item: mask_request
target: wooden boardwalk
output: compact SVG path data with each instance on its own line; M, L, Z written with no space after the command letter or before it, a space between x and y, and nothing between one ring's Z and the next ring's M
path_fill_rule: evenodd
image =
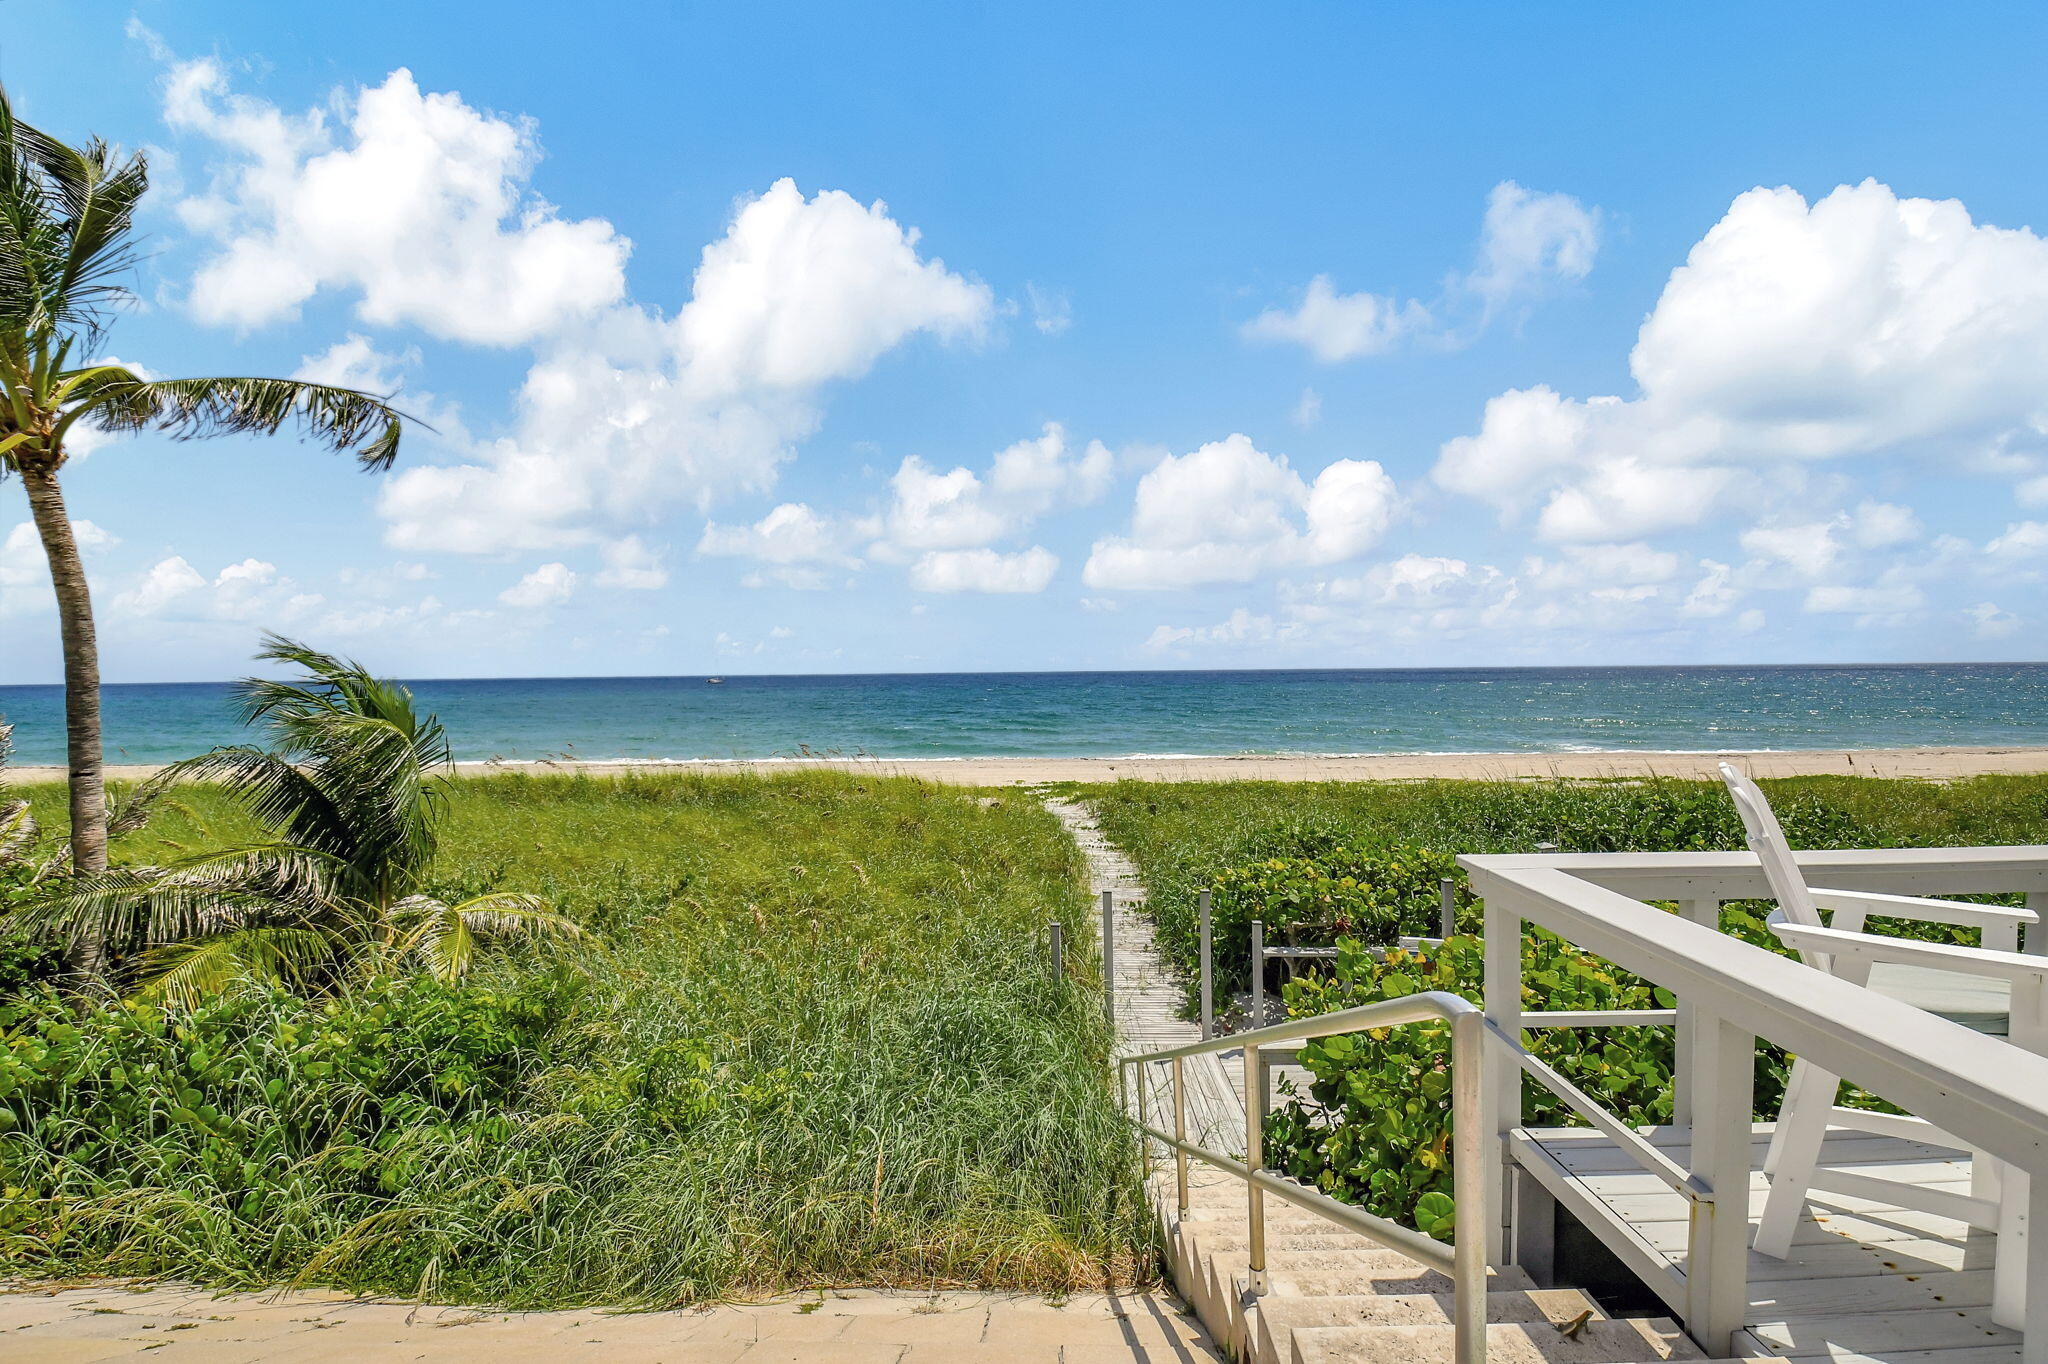
M1047 798L1044 805L1061 820L1086 857L1098 927L1100 894L1112 893L1115 972L1113 991L1119 1057L1183 1045L1200 1039L1200 1024L1181 1018L1186 991L1158 952L1151 919L1144 911L1146 890L1133 863L1103 835L1090 811L1073 802ZM1193 1141L1238 1155L1244 1150L1245 1113L1237 1051L1191 1058L1183 1064L1188 1091L1188 1135ZM1171 1129L1171 1094L1166 1067L1154 1067L1147 1095L1148 1108L1163 1129Z
M1990 1322L1994 1236L1949 1218L1899 1209L1874 1200L1832 1193L1815 1193L1785 1261L1750 1254L1745 1353L1766 1358L1816 1359L1848 1364L2017 1364L2021 1337ZM1596 1130L1533 1129L1515 1140L1516 1161L1628 1262L1649 1258L1684 1268L1688 1204ZM1823 1164L1855 1173L1969 1193L1969 1153L1902 1139L1837 1130L1827 1139ZM1754 1127L1750 1217L1760 1216L1766 1187L1761 1167L1772 1124ZM1652 1141L1684 1166L1689 1156L1689 1133L1681 1127L1651 1130ZM1570 1265L1558 1265L1558 1277L1570 1280Z

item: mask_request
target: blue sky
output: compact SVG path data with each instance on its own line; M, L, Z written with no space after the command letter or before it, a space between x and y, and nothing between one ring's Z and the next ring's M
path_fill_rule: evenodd
M108 349L157 373L302 372L378 386L429 421L385 479L290 441L105 442L68 472L73 517L85 521L110 679L216 678L241 672L259 628L277 627L407 676L985 669L2032 658L2048 599L2048 189L2040 175L2042 11L2021 4L1718 6L1711 19L1632 6L889 6L611 6L602 25L522 4L330 7L13 0L0 39L0 78L30 120L151 148L157 175L141 301ZM18 492L0 485L0 683L56 680L56 633Z

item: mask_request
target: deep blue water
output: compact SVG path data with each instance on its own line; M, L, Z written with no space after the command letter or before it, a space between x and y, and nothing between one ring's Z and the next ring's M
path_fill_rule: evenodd
M493 679L420 681L411 684L423 706L441 715L461 759L768 757L809 751L899 757L1070 755L1763 749L2048 744L2048 664L956 674L731 677L715 687L701 678ZM104 692L108 758L118 762L163 762L246 737L231 718L227 684L127 684ZM14 722L17 763L56 763L62 759L61 690L53 686L0 686L0 716Z

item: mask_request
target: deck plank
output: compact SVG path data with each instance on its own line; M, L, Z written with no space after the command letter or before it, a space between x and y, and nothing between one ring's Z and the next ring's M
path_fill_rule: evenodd
M2020 1336L1993 1324L1989 1315L1996 1237L1954 1219L1902 1209L1868 1198L1819 1191L1812 1195L1787 1259L1750 1254L1750 1302L1744 1328L1764 1357L1827 1360L1834 1364L2017 1364ZM1688 1209L1684 1200L1598 1131L1576 1128L1531 1130L1535 1143L1615 1224L1603 1234L1638 1238L1680 1269L1685 1261ZM1969 1190L1971 1153L1924 1142L1836 1131L1826 1141L1823 1164L1961 1193ZM1754 1129L1749 1215L1759 1216L1768 1185L1760 1170L1771 1128L1761 1123ZM1691 1152L1686 1130L1666 1127L1644 1134L1682 1166Z

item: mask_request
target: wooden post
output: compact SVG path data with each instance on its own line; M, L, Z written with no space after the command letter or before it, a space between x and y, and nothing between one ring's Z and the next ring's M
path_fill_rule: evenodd
M1056 980L1064 975L1064 952L1063 927L1060 921L1051 921L1049 925L1049 959L1051 970Z
M1265 1026L1264 974L1266 957L1264 939L1264 927L1261 920L1253 920L1250 926L1251 934L1250 964L1252 977L1251 986L1251 1027L1255 1029Z
M1482 1137L1481 1167L1485 1175L1476 1196L1491 1214L1485 1219L1486 1261L1490 1264L1506 1263L1506 1222L1510 1199L1505 1158L1509 1134L1523 1124L1520 1066L1505 1047L1483 1047ZM1510 1043L1519 1043L1521 1030L1521 913L1495 895L1484 902L1484 1014L1493 1030Z
M1699 1083L1694 1071L1693 1059L1697 1021L1695 1007L1681 996L1676 1003L1677 1015L1674 1043L1674 1126L1689 1126L1693 1120L1693 1098ZM1680 901L1677 908L1680 916L1700 925L1719 930L1720 900L1708 898Z
M1246 1104L1246 1167L1253 1175L1263 1169L1263 1123L1266 1100L1265 1072L1258 1045L1248 1045L1242 1050ZM1263 1188L1253 1179L1247 1179L1249 1263L1252 1294L1263 1295L1267 1285Z
M1991 1317L1995 1324L2023 1332L2026 1364L2048 1359L2048 1233L2040 1229L2048 1219L2048 1179L2037 1178L2022 1168L2007 1164L1998 1171L1999 1219ZM2031 1051L2048 1055L2048 991L2040 980L2014 981L2011 1002L2009 1042ZM2048 928L2031 927L2027 939L2048 939ZM1973 1153L1973 1164L1993 1159L1981 1151ZM2037 908L2038 894L2028 894L2029 908Z
M1174 1093L1174 1132L1177 1142L1183 1143L1187 1141L1183 1057L1174 1057L1171 1063L1171 1074ZM1175 1151L1176 1169L1177 1213L1184 1219L1190 1207L1189 1172L1188 1156L1183 1146L1177 1146Z
M1735 1355L1732 1335L1741 1328L1748 1305L1749 1201L1755 1036L1731 1022L1702 1010L1696 1021L1693 1052L1695 1074L1700 1086L1695 1096L1690 1171L1712 1191L1692 1202L1686 1268L1686 1331L1710 1357Z
M1497 1049L1486 1045L1484 1018L1466 1011L1451 1019L1453 1112L1451 1137L1454 1189L1487 1188L1485 1147L1498 1145L1483 1123L1484 1055ZM1484 1200L1456 1195L1453 1275L1454 1357L1458 1364L1484 1364L1486 1353L1488 1255L1486 1251L1488 1219Z
M1113 892L1105 889L1101 894L1101 936L1102 982L1106 1015L1113 1025L1115 1018L1114 919Z
M1201 1034L1203 1041L1212 1040L1214 1036L1214 1012L1212 966L1212 924L1211 920L1212 892L1205 889L1199 893L1199 963Z
M1451 878L1443 878L1440 883L1440 936L1447 939L1456 935L1456 890L1455 881Z

